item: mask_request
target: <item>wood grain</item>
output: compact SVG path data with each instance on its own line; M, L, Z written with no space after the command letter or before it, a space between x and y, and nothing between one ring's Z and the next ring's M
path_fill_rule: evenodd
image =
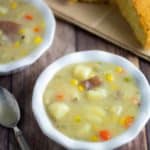
M9 137L9 132L10 130L0 126L0 150L7 150L8 149ZM11 76L4 76L6 77L1 77L0 80L0 86L4 87L10 90L11 90Z
M54 41L52 46L36 63L29 67L28 67L20 72L4 77L0 77L0 85L5 87L11 91L16 97L21 109L21 113L22 117L18 125L23 132L28 142L31 147L31 150L65 150L65 149L45 136L38 127L37 123L34 118L32 111L31 105L33 88L36 80L41 72L50 64L55 60L60 57L71 52L92 49L99 49L111 52L126 57L136 65L142 69L146 76L150 80L150 74L149 63L138 58L132 54L128 52L124 51L116 46L115 46L108 42L82 30L67 23L57 19L57 28ZM150 143L150 135L147 134L150 132L150 122L147 126L146 131L145 128L135 140L117 149L120 150L149 150L150 146L148 143ZM0 127L0 150L20 150L18 145L11 130Z
M150 67L149 69L150 65L150 64L143 60L141 60L140 63L140 67L143 72L147 78L150 84ZM149 135L150 131L150 121L149 121L146 127L146 131L147 135L146 133L147 139L148 150L150 150L150 133Z

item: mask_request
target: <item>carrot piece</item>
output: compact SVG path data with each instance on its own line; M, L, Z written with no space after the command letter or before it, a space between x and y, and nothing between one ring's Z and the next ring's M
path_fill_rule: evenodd
M26 20L33 20L33 16L29 14L28 14L24 16Z
M36 27L32 30L34 30L34 32L40 32L40 28L38 27Z
M134 117L132 116L127 116L124 121L124 127L129 128L132 124L134 120Z
M100 138L104 141L106 141L110 139L111 138L111 134L109 130L101 130L99 133Z
M60 101L63 100L64 100L64 94L62 93L60 93L56 95L56 99Z
M132 99L131 99L134 105L140 105L140 100L136 97L132 97Z

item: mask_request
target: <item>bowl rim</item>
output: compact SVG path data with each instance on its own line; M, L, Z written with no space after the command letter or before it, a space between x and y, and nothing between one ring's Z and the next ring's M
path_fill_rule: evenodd
M3 75L8 74L21 68L23 68L32 64L46 51L48 50L48 49L52 44L54 37L56 26L56 24L54 16L52 11L44 1L40 0L24 0L24 1L33 5L39 10L44 18L46 24L46 28L45 33L43 39L44 39L43 42L28 55L18 60L10 62L4 64L0 64L0 75Z
M135 138L143 128L150 117L150 102L148 96L149 98L150 92L150 87L148 82L144 75L136 66L126 59L121 56L103 51L99 50L87 50L85 51L77 52L66 55L58 59L47 67L41 74L37 80L35 85L34 88L32 98L32 110L35 118L44 134L56 142L69 149L95 150L101 149L105 150L110 149L108 150L113 149L127 143ZM109 62L117 64L125 68L135 79L140 89L141 95L141 102L140 111L136 120L132 126L126 131L122 134L108 141L104 142L88 142L76 140L70 138L62 134L62 133L52 126L52 123L48 117L48 116L45 110L42 97L46 87L49 81L57 71L67 65L80 62L93 61L91 60Z

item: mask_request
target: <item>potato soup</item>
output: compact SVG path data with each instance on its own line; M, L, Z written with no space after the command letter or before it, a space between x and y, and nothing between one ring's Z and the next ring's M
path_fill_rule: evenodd
M96 142L97 141L106 141L110 139L119 135L124 132L132 125L136 118L139 110L140 102L140 93L135 81L131 75L123 68L114 64L99 62L90 62L84 63L73 64L66 67L57 72L49 83L46 89L43 97L45 108L49 117L52 121L54 126L65 135L71 138L79 140L90 141Z
M42 43L45 30L45 23L44 19L42 15L37 8L30 4L22 0L0 0L0 64L8 63L9 62L18 60L30 54L36 48Z

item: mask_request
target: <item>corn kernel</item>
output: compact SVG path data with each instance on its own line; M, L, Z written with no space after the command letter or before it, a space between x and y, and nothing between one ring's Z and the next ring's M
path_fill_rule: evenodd
M20 36L21 35L25 34L25 29L20 29L19 32Z
M110 82L112 82L114 79L113 75L109 73L105 75L106 80Z
M38 37L35 37L34 42L36 44L40 44L43 40L40 36L36 36Z
M78 123L81 122L81 117L77 115L78 116L75 116L74 120L76 120L74 121Z
M125 118L121 118L119 122L121 126L122 125L123 127L125 120Z
M72 85L78 85L78 80L74 79L72 79L71 82Z
M115 71L119 73L123 72L123 68L119 66L118 67L117 66L115 70L117 70Z
M12 2L11 4L11 8L14 9L18 8L17 7L17 3L16 2Z
M93 135L90 139L91 141L95 141L95 142L99 140L99 138L98 137L94 135L94 137Z
M84 87L81 85L78 86L79 91L82 91L80 92L84 91Z

